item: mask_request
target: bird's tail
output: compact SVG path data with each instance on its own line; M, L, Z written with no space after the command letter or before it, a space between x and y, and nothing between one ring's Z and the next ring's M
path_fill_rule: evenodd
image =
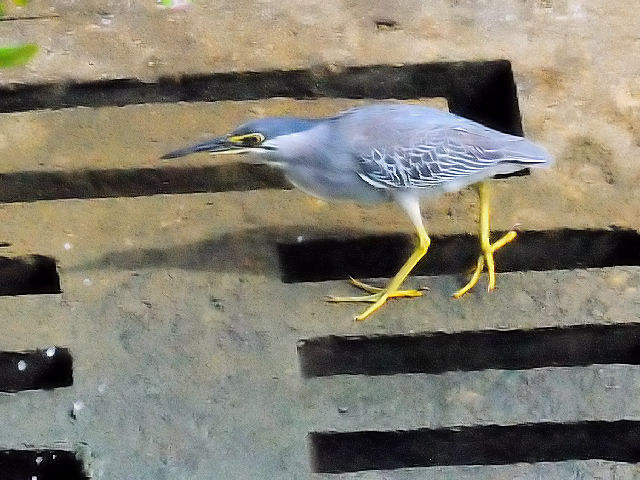
M507 153L508 163L521 165L524 167L531 167L538 168L551 166L554 162L553 158L548 151L536 144L523 138L517 145L517 148L513 149L513 151Z

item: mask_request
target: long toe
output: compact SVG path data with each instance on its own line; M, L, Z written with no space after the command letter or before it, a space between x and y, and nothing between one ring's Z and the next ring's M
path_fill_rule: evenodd
M490 246L491 251L494 252L506 245L508 243L514 240L517 236L517 231L511 230L502 236L502 237L492 244Z
M325 300L331 303L354 302L368 302L373 303L378 301L382 296L386 296L386 298L408 298L419 297L423 295L422 291L412 289L408 290L399 290L385 295L384 290L380 290L367 295L355 296L326 296Z
M326 296L325 299L328 302L332 303L353 302L368 302L372 303L377 301L381 297L380 293L373 293L373 294L357 296Z
M454 293L453 296L455 298L459 298L473 288L477 283L479 279L485 263L485 258L484 254L481 254L478 259L476 267L473 274L471 278L466 285Z
M356 321L363 321L385 304L388 298L383 296L370 306L361 314L353 318Z

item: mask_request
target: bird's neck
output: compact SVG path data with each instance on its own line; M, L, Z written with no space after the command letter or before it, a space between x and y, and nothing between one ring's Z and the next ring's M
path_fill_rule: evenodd
M327 150L326 145L327 144L328 130L327 126L321 122L315 121L310 129L285 135L278 137L274 143L275 150L266 154L267 158L271 157L275 161L280 161L286 164L292 164L307 163L312 159L317 159Z

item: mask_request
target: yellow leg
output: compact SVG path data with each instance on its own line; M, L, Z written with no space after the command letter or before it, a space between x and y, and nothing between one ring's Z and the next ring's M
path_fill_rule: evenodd
M482 253L478 259L477 265L472 277L465 286L452 295L458 299L476 285L483 269L486 263L486 265L489 278L488 287L489 292L495 288L495 271L494 252L502 247L516 238L517 234L515 231L510 231L491 245L489 237L490 233L489 223L490 205L489 185L485 182L478 184L478 188L480 203L480 217L479 234Z
M422 292L415 290L400 290L398 289L402 283L420 260L426 253L430 244L430 240L424 227L418 228L418 245L412 254L398 272L391 280L386 288L380 289L352 279L351 283L364 290L370 292L370 295L355 297L328 297L327 300L331 302L370 302L373 304L362 313L354 318L359 322L365 319L380 308L384 304L388 298L397 297L413 297L420 296Z

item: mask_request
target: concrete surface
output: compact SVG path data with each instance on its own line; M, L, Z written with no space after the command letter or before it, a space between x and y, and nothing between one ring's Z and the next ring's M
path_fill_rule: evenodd
M40 253L58 258L63 295L0 298L1 350L19 350L54 345L69 346L74 356L74 387L47 392L25 392L0 398L0 447L87 444L94 478L185 479L225 478L494 479L627 479L640 477L637 466L596 461L490 467L449 467L327 476L310 474L305 435L312 430L385 429L547 421L639 419L640 369L621 365L378 377L343 377L303 380L299 374L295 346L298 339L316 335L449 331L638 321L640 317L640 267L501 274L494 294L486 294L483 283L459 302L448 296L463 282L461 277L413 278L407 283L431 288L422 299L392 302L364 324L350 321L358 305L327 305L321 296L353 292L343 281L283 285L273 247L275 239L345 232L359 234L410 231L409 225L394 206L326 205L295 191L265 191L0 204L0 241L10 243L0 254ZM0 72L0 85L132 77L152 81L163 75L229 71L504 58L512 60L526 134L547 147L557 159L556 169L495 183L493 227L504 230L519 222L525 229L639 227L640 63L639 19L632 2L529 1L497 4L457 1L391 3L326 0L301 6L298 2L197 2L183 12L160 9L152 2L71 1L33 2L24 9L8 8L13 20L0 22L0 44L31 40L43 48L27 67ZM315 115L335 112L355 102L343 100L299 101L274 99L256 102L228 102L29 112L0 115L0 173L143 167L171 168L157 163L158 154L253 117L282 112ZM424 216L431 231L438 234L474 232L476 195L470 190L425 203ZM185 160L185 165L202 165L210 160L204 155ZM74 420L69 413L75 401L85 402ZM398 22L394 28L376 28L377 20Z
M69 346L75 358L74 387L48 392L25 392L0 399L1 415L5 420L0 439L2 445L87 442L94 457L92 468L97 478L162 478L306 478L308 470L305 437L310 430L384 429L551 420L640 418L637 401L640 373L637 367L605 366L508 372L495 371L382 377L340 377L303 380L299 374L295 347L297 339L326 334L443 331L638 321L640 269L634 267L499 275L498 290L489 296L482 288L458 302L448 296L461 282L461 277L413 278L409 283L431 287L423 299L392 302L369 321L357 325L350 320L358 305L328 305L321 300L326 293L346 294L352 290L343 282L322 282L315 284L281 284L272 249L251 240L241 224L230 239L215 221L221 198L231 196L260 197L261 191L242 194L217 194L4 205L6 231L25 230L36 224L31 243L17 241L35 250L53 253L59 258L63 295L5 298L0 303L6 332L2 348L11 350L55 344ZM611 465L587 462L561 466L559 471L610 471ZM533 475L545 467L513 466L496 470ZM442 478L447 469L424 469L422 478ZM76 400L86 405L74 421L68 413ZM493 478L497 467L485 467L475 478ZM259 224L271 214L264 209L251 223Z

